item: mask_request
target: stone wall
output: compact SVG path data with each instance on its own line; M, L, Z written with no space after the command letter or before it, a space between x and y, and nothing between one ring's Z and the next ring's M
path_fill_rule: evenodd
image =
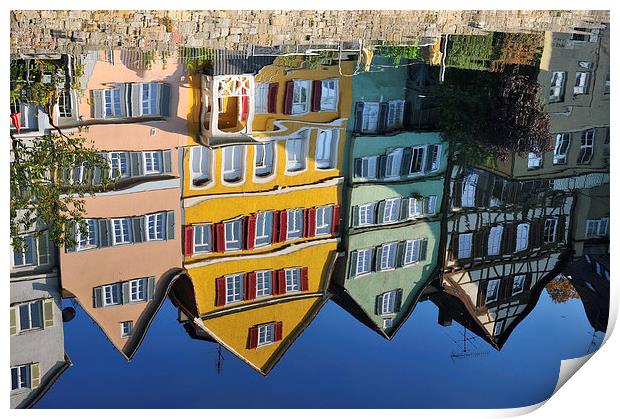
M245 10L207 11L44 11L11 11L11 53L35 53L50 52L77 53L88 50L113 49L132 49L170 51L180 46L241 49L250 44L263 46L317 44L362 40L369 42L381 41L403 43L415 42L420 36L436 36L442 34L475 34L485 30L511 32L542 30L566 32L576 27L598 26L598 22L609 22L609 11L441 11L398 11L376 10L371 11Z

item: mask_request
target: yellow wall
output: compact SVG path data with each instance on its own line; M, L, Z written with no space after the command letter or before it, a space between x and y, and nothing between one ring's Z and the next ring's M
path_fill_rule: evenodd
M317 243L294 251L290 253L265 255L261 257L244 257L232 258L211 264L194 268L190 264L186 267L194 285L198 312L203 315L219 310L237 306L252 304L261 301L308 293L322 292L327 286L327 271L337 244L336 240L327 242ZM255 300L220 306L215 306L216 296L216 278L226 275L231 274L261 270L274 270L292 267L304 267L308 267L308 291L301 293L276 295Z
M316 309L315 305L320 304L321 297L315 297L291 301L269 306L233 313L202 321L211 334L239 356L261 371L265 372L269 360L280 347L287 342L289 335L299 327L304 318L311 310ZM282 340L269 345L253 349L246 349L249 328L255 325L277 321L282 321Z

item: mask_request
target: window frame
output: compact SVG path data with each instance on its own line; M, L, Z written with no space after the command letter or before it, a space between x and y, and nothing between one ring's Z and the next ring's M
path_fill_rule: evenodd
M25 332L44 329L44 323L43 304L42 300L36 300L23 303L17 304L17 314L19 318L19 333ZM27 318L28 324L23 321L22 316L24 312L27 314ZM37 307L37 309L33 311L33 307ZM25 311L21 311L24 309L25 307ZM39 325L35 325L36 322Z
M331 235L332 229L333 206L329 205L325 206L316 207L315 216L315 227L314 236Z
M258 82L254 84L254 114L268 114L269 90L270 82Z
M129 294L126 300L131 303L142 302L147 301L148 293L147 289L148 285L148 278L141 278L128 281ZM135 285L135 290L133 289Z
M370 248L362 249L357 250L356 258L356 262L355 277L359 277L360 276L371 272L372 268L372 252ZM363 255L362 259L359 255ZM368 269L366 270L359 270L362 269ZM360 261L362 262L360 265Z
M498 256L501 254L502 242L504 227L501 225L492 226L489 230L489 234L487 242L487 255L492 256Z
M308 130L299 131L296 136L287 138L285 144L286 166L286 172L293 173L304 171L307 169L307 162L309 145Z
M567 72L565 71L552 71L551 74L550 88L549 95L548 99L549 103L555 103L564 101L565 88L566 84ZM559 83L557 82L559 78ZM556 81L554 84L554 79Z
M269 345L275 343L275 326L274 322L269 324L257 326L257 348Z
M129 320L131 321L124 321L120 322L121 339L122 338L126 338L131 336L133 331L133 321Z
M275 222L274 218L273 211L259 211L256 215L255 235L254 242L254 247L258 248L271 245L273 242L273 223ZM266 220L269 218L269 214L271 222L267 223ZM259 234L259 225L262 231L260 232L264 234Z
M190 148L190 164L191 180L193 185L196 186L196 183L202 184L211 181L213 178L213 152L210 148L200 145L198 146L194 146ZM204 170L206 165L206 173Z
M479 178L479 174L474 172L469 174L468 174L462 186L461 205L463 207L470 208L476 206L476 199L477 185Z
M238 145L229 145L222 148L222 163L221 168L222 178L224 182L233 183L242 181L244 177L244 160L245 147L242 145L236 144ZM232 153L230 157L228 153Z
M144 151L142 152L144 172L145 175L154 174L159 174L163 172L163 153L159 150L152 151Z
M513 282L511 292L512 297L521 293L525 290L526 275L524 274L518 274L513 277ZM520 287L518 287L515 291L515 285L520 283Z
M213 233L212 235L213 223L206 223L204 224L197 224L193 226L194 230L193 239L193 254L209 253L213 252ZM208 237L208 241L205 243L205 235L209 236ZM198 243L197 240L200 236L200 240ZM200 230L200 235L196 233Z
M301 268L296 267L294 268L284 268L285 276L285 293L287 294L301 292Z
M376 180L378 177L378 162L379 156L366 156L361 158L361 172L360 174L362 179L372 180ZM373 171L374 175L370 178L370 167L374 167Z
M114 306L122 304L122 287L120 283L115 283L113 284L109 284L101 286L102 292L102 307ZM108 291L109 289L110 302L108 302Z
M291 115L302 115L308 113L310 109L311 88L312 82L311 80L303 80L297 79L293 81L293 89L292 102ZM305 90L305 100L301 101L301 96Z
M299 239L303 237L303 226L304 220L303 213L303 209L288 209L287 212L287 225L286 240L292 240ZM299 222L297 222L297 218L299 218ZM290 220L294 220L293 224Z
M379 102L363 102L362 114L360 130L361 133L376 133L378 129L379 116L380 106Z
M546 244L552 243L556 241L557 234L558 218L547 218L544 223L543 232L543 242Z
M274 172L275 152L275 143L270 141L271 142L261 142L260 144L256 144L254 148L254 170L255 176L262 177L266 177L272 175ZM262 158L259 162L259 158L262 154ZM259 152L259 149L263 151Z
M32 384L31 381L31 377L30 364L22 364L20 365L16 365L11 367L11 391L17 391L26 389L30 389ZM17 387L13 387L13 373L14 369L16 372L16 379Z
M272 283L273 275L273 271L268 270L255 271L256 279L256 299L261 298L268 297L273 295Z
M485 304L486 304L492 303L498 301L499 295L499 291L501 284L501 279L499 278L496 278L488 280L485 295ZM492 284L496 285L492 288L494 292L490 294L489 291L491 288L491 284Z
M165 240L166 236L166 228L164 220L164 215L163 211L158 213L148 214L145 217L145 229L147 233L146 236L147 241L160 241ZM151 222L153 219L153 231L151 231ZM158 223L159 222L160 230L158 233Z
M382 294L381 299L381 310L380 315L390 314L395 314L395 306L396 296L397 290L392 290Z
M401 198L389 198L384 201L385 204L383 214L383 218L381 221L382 224L394 223L399 221L400 214L401 208ZM389 213L388 210L388 204L389 206Z
M225 305L235 304L244 301L244 273L236 273L236 274L225 275Z
M379 261L380 271L385 271L392 270L396 268L396 255L398 242L391 242L382 244L381 249L381 260Z
M469 232L464 233L459 233L458 238L458 250L457 259L467 259L473 257L473 233ZM467 251L466 255L463 251L464 247L468 249L468 253ZM467 245L467 247L464 246Z
M377 220L376 219L376 203L374 202L363 204L358 206L358 227L375 225ZM368 218L369 222L362 223L362 219L366 220Z
M123 245L132 243L131 226L131 222L129 218L111 218L112 236L112 241L113 245ZM121 227L121 236L122 240L120 241L117 240L117 233L116 228L118 222ZM126 231L123 227L126 222ZM127 240L125 240L125 232L126 232Z
M320 112L334 112L338 110L339 92L339 80L336 78L332 79L321 80L321 91ZM326 88L327 83L334 83L334 89ZM333 92L333 94L330 93Z
M335 168L336 164L337 149L339 130L337 129L318 129L317 133L315 149L315 168L322 170L330 170ZM322 137L324 142L328 142L328 146L323 145L322 149L320 147ZM325 157L325 152L328 151L327 157ZM323 138L321 134L325 134Z
M567 156L569 151L571 140L571 133L556 133L556 139L555 141L553 163L555 165L562 165L567 164ZM561 152L562 148L564 148L564 153ZM566 144L566 146L563 145Z
M243 227L242 229L243 218L239 218L224 222L224 251L238 251L242 250L242 241ZM229 226L231 226L230 232L233 236L233 240L229 239Z
M390 150L386 155L385 171L384 178L387 179L395 179L401 177L401 171L402 161L404 154L404 148L400 147ZM388 174L388 168L390 169Z
M529 241L530 223L521 223L517 225L515 237L515 252L519 252L527 250L529 245Z

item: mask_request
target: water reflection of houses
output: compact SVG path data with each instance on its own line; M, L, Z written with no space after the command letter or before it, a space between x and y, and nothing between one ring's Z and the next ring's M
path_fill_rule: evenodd
M24 245L23 251L12 250L11 259L10 284L10 351L11 383L10 404L11 408L28 408L33 406L47 391L61 374L70 366L71 362L64 351L64 338L62 320L58 268L57 249L50 240L43 226L37 225L34 230L21 235Z
M232 66L233 54L219 53L202 78L201 142L185 149L183 187L184 263L189 277L173 286L172 299L178 305L187 329L196 337L211 337L262 373L267 374L297 337L315 316L328 298L327 290L339 241L340 207L343 180L342 173L346 125L350 111L351 78L341 77L338 63L324 62L307 68L302 57L248 60ZM350 73L352 63L344 60L340 68Z
M349 168L345 193L344 229L342 247L345 253L339 262L333 285L335 301L362 322L386 338L391 339L413 309L437 265L440 231L439 215L442 202L446 164L446 148L437 132L409 132L407 122L414 119L416 127L420 121L408 115L412 108L406 88L411 66L388 66L383 71L358 74L354 79L353 86L355 118L349 124L348 148ZM380 58L374 62L388 63Z
M165 297L168 283L181 266L180 213L179 147L188 139L186 122L189 106L189 89L185 85L183 67L174 63L153 63L149 69L137 70L120 59L120 50L109 53L91 53L85 60L85 67L81 85L85 92L80 98L78 110L81 122L89 126L80 132L109 162L110 174L79 166L64 180L75 183L88 182L97 183L107 175L111 180L109 189L85 198L88 234L82 235L74 228L77 246L60 250L60 260L63 297L74 297L102 329L112 344L127 358L131 358L140 344L155 313Z

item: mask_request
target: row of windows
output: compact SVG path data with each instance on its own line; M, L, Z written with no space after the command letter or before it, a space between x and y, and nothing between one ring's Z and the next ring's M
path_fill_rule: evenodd
M576 163L580 165L585 165L590 164L594 153L595 133L595 129L589 129L582 132L579 147L579 152ZM571 133L559 133L555 135L555 142L553 158L553 165L562 165L567 164L567 157L571 142ZM543 167L543 152L538 153L530 152L528 155L528 169L535 169Z
M10 309L10 321L11 335L15 335L24 332L50 327L54 325L53 310L54 299L46 299L44 300L37 300L14 305Z
M573 87L573 96L589 94L590 85L592 76L589 70L592 68L592 62L584 61L577 62L581 70L575 73L575 83ZM564 101L566 86L567 72L563 71L553 71L551 75L551 82L549 96L549 102L552 103ZM607 89L606 87L605 93L609 93Z
M23 247L21 251L17 250L13 250L13 267L16 268L32 266L44 266L49 264L50 260L50 244L47 232L43 232L36 236L35 234L31 234L20 236L23 241Z
M355 227L387 224L404 220L435 214L437 197L433 195L428 197L405 197L391 198L384 200L358 205L352 207L352 220L351 225Z
M506 298L520 294L525 290L527 274L518 274L511 277L490 279L486 284L486 290L484 294L484 305L496 302L501 299ZM502 290L502 286L507 286L510 285L510 287Z
M354 131L360 133L373 133L390 131L402 128L405 108L405 100L393 100L388 102L357 102L355 106L355 122Z
M93 307L97 308L124 304L144 302L154 299L155 285L155 277L148 278L140 278L122 282L96 287L93 290Z
M609 217L604 217L599 219L590 219L586 220L586 235L585 233L586 238L596 237L601 236L607 236L609 233Z
M276 166L277 158L277 141L271 141L250 146L240 145L222 147L221 179L226 182L235 182L242 181L245 175L246 153L248 147L252 147L254 151L254 174L258 177L266 177L273 174ZM308 166L308 157L310 129L303 129L291 137L286 139L285 145L286 159L285 172L297 172L305 170ZM335 168L337 163L339 129L319 129L317 134L316 147L314 158L315 168L326 170ZM196 146L191 148L190 154L192 183L197 186L204 185L214 179L213 150L203 146Z
M80 251L97 248L149 241L153 241L170 240L174 239L174 211L167 211L140 216L110 219L85 219L86 232L82 232L78 226L73 226L73 233L77 244L75 248L68 248L67 251Z
M427 239L416 239L398 242L398 241L383 244L379 246L375 247L355 250L350 253L349 268L349 277L357 277L375 271L384 271L411 265L426 260L427 244Z
M283 114L296 115L304 114L308 112L330 112L337 111L338 101L339 82L338 79L317 80L303 80L299 79L286 82L286 87ZM260 82L255 84L255 114L277 113L277 106L276 101L277 97L278 83L273 83Z
M308 267L292 267L278 270L263 270L231 274L216 279L216 305L219 306L237 303L243 301L249 301L270 296L300 292L308 290Z
M214 223L198 224L185 227L185 255L190 256L194 254L247 250L269 246L275 243L296 240L304 237L327 236L336 234L340 218L340 205L325 206L302 209L294 209L278 211L265 211L221 223Z
M441 159L441 150L442 148L440 144L430 144L421 146L396 148L389 150L385 155L369 156L354 159L354 178L358 178L370 180L381 179L398 179L402 177L418 176L439 170Z
M504 235L504 225L491 226L488 232L488 237L486 245L486 255L495 256L502 254L502 246L507 239ZM453 251L457 259L466 259L477 256L483 256L474 254L474 248L475 244L473 241L474 233L472 232L458 234L458 240L452 244L456 247ZM516 225L516 232L514 242L514 251L519 252L528 249L530 238L530 223L521 223ZM559 222L558 218L545 218L542 233L542 244L549 244L555 242L558 236L558 228Z
M93 117L96 119L108 119L132 117L161 116L167 113L166 107L169 106L169 86L162 83L150 82L152 83L115 83L112 88L97 90L92 90L93 100Z

